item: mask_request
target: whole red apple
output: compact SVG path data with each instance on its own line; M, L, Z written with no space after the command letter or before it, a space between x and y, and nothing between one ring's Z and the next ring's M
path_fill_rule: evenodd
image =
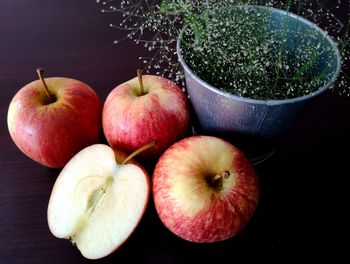
M146 75L142 76L140 71L138 71L139 76L116 87L108 96L104 105L102 119L104 134L109 144L115 149L120 149L128 153L132 152L149 142L155 139L157 145L139 155L144 158L158 158L163 151L176 141L186 136L189 124L189 112L187 98L178 86L169 80L158 76Z
M252 216L257 206L259 195L258 181L254 169L244 154L228 142L218 138L206 136L193 136L177 142L164 152L156 165L152 180L153 194L156 209L161 220L170 231L184 239L195 242L213 242L228 239L240 231L248 222Z
M101 132L101 111L102 105L96 93L86 84L80 81L72 79L59 77L43 79L42 72L39 68L38 73L41 80L37 80L28 84L18 91L12 100L9 106L7 119L9 132L13 140L20 150L29 157L38 162L48 167L57 168L62 167L79 151L85 147L99 141Z

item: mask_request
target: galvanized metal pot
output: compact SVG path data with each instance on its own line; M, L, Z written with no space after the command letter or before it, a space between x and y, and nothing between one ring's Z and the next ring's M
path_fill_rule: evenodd
M194 126L197 133L218 136L230 141L240 148L252 159L253 163L258 163L269 157L273 152L276 143L296 121L307 105L316 97L328 89L337 78L341 67L341 59L337 46L329 36L321 29L310 21L291 13L273 8L256 6L256 8L270 9L274 20L282 20L285 16L289 16L289 27L297 26L308 30L313 29L326 39L326 44L331 50L324 59L332 63L331 71L332 77L327 84L311 94L297 98L282 100L258 100L247 98L243 98L216 88L207 83L200 78L191 70L182 56L181 51L181 39L184 29L181 33L177 43L177 50L178 58L184 70L187 89L193 110L194 120Z

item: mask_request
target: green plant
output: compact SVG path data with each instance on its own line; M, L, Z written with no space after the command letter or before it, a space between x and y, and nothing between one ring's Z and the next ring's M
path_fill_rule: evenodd
M344 70L349 57L349 13L346 23L339 20L333 12L316 1L286 0L288 1L220 0L194 1L178 0L148 1L122 1L119 8L112 4L109 7L108 12L122 12L125 18L117 28L127 30L127 37L132 39L137 43L142 43L154 54L147 58L141 58L146 64L146 70L156 69L156 73L172 79L178 82L182 80L182 72L175 55L175 45L181 29L186 25L186 29L183 33L181 41L182 54L189 67L200 77L207 82L216 87L241 96L259 99L283 99L301 96L311 93L329 82L332 77L330 69L335 62L329 54L330 50L324 45L325 37L313 31L306 31L301 29L298 24L291 28L288 15L276 26L271 16L271 12L266 8L254 9L250 7L256 5L268 7L272 6L304 17L319 25L337 40L342 56L343 70L337 84L338 91L349 93L346 74ZM144 33L154 32L153 38L147 40L143 39ZM350 5L350 1L345 4L338 1L338 5Z
M190 27L184 31L181 43L183 57L191 69L201 78L212 85L237 95L257 99L283 99L302 96L315 91L329 82L333 75L331 70L336 62L336 54L331 54L331 60L326 63L322 63L322 57L331 52L329 46L324 45L326 38L313 30L304 30L298 25L290 25L289 17L285 16L281 21L273 21L271 9L241 5L237 6L215 9L206 14L205 22L201 23L206 26L199 26L201 32L197 33ZM321 65L322 69L318 69Z

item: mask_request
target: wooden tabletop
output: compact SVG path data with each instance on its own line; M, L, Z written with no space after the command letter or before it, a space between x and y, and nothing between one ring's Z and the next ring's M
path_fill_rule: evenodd
M85 263L90 262L82 257L77 249L67 241L55 238L48 229L46 212L51 189L60 170L46 168L32 161L19 151L9 136L6 119L8 106L12 98L21 87L37 78L35 68L45 68L47 76L59 76L75 78L87 83L95 89L102 101L115 86L134 77L138 68L144 66L137 58L148 54L146 50L127 41L116 45L112 41L121 37L121 32L108 26L118 19L117 14L102 14L96 1L70 0L23 1L15 0L0 0L0 263ZM234 238L216 244L195 244L179 239L165 228L157 216L151 199L143 220L129 240L113 254L95 263L187 263L191 262L216 263L223 261L233 263L279 262L283 263L292 258L338 258L345 247L342 242L343 233L342 220L349 207L347 202L350 155L350 98L328 91L313 102L298 122L282 140L272 158L257 168L262 194L257 211L247 228Z

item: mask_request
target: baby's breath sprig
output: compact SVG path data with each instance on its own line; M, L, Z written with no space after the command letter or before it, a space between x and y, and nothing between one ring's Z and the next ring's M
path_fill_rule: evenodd
M181 30L186 24L187 28L183 34L182 51L185 61L196 74L212 85L238 95L259 99L280 99L291 98L311 93L328 82L331 76L327 76L327 67L332 67L331 62L325 63L324 70L312 75L322 56L330 50L323 50L322 40L312 32L289 32L288 26L282 27L282 32L268 32L267 27L271 18L269 13L261 10L252 14L247 7L254 5L273 7L297 14L315 23L327 32L338 44L342 57L342 73L338 79L336 87L339 92L350 95L348 71L349 59L349 33L350 1L337 0L335 4L329 5L329 1L299 0L269 0L265 1L259 0L157 0L124 0L120 2L112 0L96 1L103 6L102 12L117 12L122 14L123 20L118 24L110 24L115 28L126 32L125 37L114 42L118 43L124 39L131 39L137 44L141 44L153 54L148 57L139 57L145 64L145 72L151 71L180 83L183 82L183 73L176 55L176 44ZM304 34L298 38L300 42L293 46L288 43L288 34ZM342 21L337 17L340 13L342 18L347 17L347 21ZM297 59L290 59L292 52ZM232 13L232 6L236 7Z
M156 74L169 78L179 83L183 83L183 78L180 65L177 60L176 53L176 43L178 35L183 24L182 17L168 13L160 11L160 1L144 0L114 1L112 0L96 1L103 6L102 12L116 12L122 14L122 21L117 24L110 24L110 27L125 31L124 37L113 42L117 44L124 40L129 39L133 40L135 44L142 45L150 52L151 56L143 56L138 58L145 64L144 71L148 72L152 71Z

